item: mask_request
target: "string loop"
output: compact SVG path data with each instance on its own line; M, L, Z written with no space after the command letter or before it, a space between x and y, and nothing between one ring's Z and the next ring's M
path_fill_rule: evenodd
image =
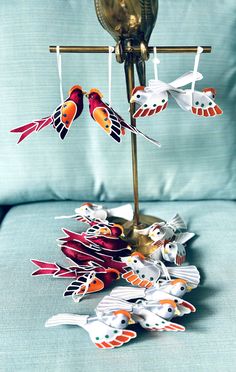
M108 62L108 104L110 108L112 104L111 100L111 96L112 80L112 54L114 50L114 47L110 46L109 45Z
M154 66L154 79L157 80L158 80L158 69L157 65L160 64L160 61L157 56L157 48L155 47L153 47L153 57L152 61Z
M58 45L56 48L57 64L59 80L60 89L60 93L61 103L65 102L64 101L63 93L62 80L62 61L61 57L60 48Z

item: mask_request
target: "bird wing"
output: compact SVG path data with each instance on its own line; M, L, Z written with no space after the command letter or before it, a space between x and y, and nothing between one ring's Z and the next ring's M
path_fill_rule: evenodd
M192 286L192 288L196 288L199 284L200 280L200 274L196 266L190 265L191 266L172 267L167 267L168 272L171 277L180 278L185 280L189 283L188 284Z
M142 279L132 270L128 271L126 271L123 275L122 273L122 278L126 280L128 282L135 286L148 288L152 286L153 286L153 282L149 280L145 279Z
M126 123L112 108L107 106L108 107L96 107L93 112L93 117L96 122L105 130L107 134L111 136L116 142L120 143L121 141L121 137L124 133L124 128L125 128L131 131L132 133L141 135L143 137L155 145L159 147L161 147L161 146L160 142L146 135L135 127Z
M93 111L92 115L94 119L108 135L110 135L116 142L120 143L121 141L121 124L119 119L115 113L114 112L114 111L107 107L96 107Z
M177 265L181 265L185 262L186 256L186 251L184 245L180 244L177 244L177 246L175 258L175 264Z
M96 311L97 315L102 314L102 315L106 314L110 314L114 312L114 311L121 310L121 309L127 311L131 313L133 309L133 304L122 299L116 298L117 297L106 295L108 296L103 297L101 301L98 304L95 311Z
M152 299L150 299L151 296L147 296L148 301L147 299L147 304L155 304L161 300L165 300L168 299L174 301L176 304L181 313L179 316L181 316L188 313L197 311L196 310L196 308L190 303L186 301L181 298L174 296L168 293L161 290L154 290L153 288L152 297ZM150 292L146 292L147 295L150 293L151 294L152 289L148 291Z
M174 88L178 88L189 84L192 83L192 82L194 78L196 82L197 81L202 80L203 76L201 73L197 72L195 76L193 72L194 71L189 71L179 77L175 80L169 83L169 85L173 86Z
M127 343L133 338L134 338L138 335L133 331L114 328L106 324L99 320L96 320L89 323L85 328L89 334L92 341L98 348L103 349L110 349L121 346L125 343Z
M180 325L166 320L150 311L146 309L139 309L137 313L135 311L135 315L133 315L134 320L138 322L144 329L151 331L184 331L185 329L186 328Z
M168 92L164 91L157 93L153 91L148 93L147 94L147 98L145 102L138 109L134 114L133 116L134 118L145 117L155 115L166 109L168 102Z
M183 233L179 233L175 235L175 242L182 244L186 243L188 240L192 239L195 235L195 233L185 232Z
M69 285L66 289L64 293L64 296L70 296L75 294L78 295L82 295L86 290L86 293L92 293L100 291L104 288L104 282L99 278L95 275L90 283L88 283L88 276L90 275L89 273L81 276L79 279L72 282Z
M53 125L59 134L61 139L64 139L70 127L73 122L77 112L77 107L75 103L71 100L66 100L65 102L57 107L53 114Z
M204 92L194 91L193 93L192 102L192 106L191 110L193 114L200 116L208 117L210 116L215 117L213 116L221 115L223 112L219 106L205 93Z
M168 220L167 225L173 229L175 232L178 229L186 229L187 227L185 223L178 213L176 214L175 214L173 218L169 221Z

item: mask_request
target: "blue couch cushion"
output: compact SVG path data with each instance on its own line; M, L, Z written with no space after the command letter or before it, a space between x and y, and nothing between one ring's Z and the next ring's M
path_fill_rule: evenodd
M235 315L235 263L236 257L233 245L236 239L235 225L236 215L235 203L230 201L204 201L182 202L143 203L142 207L146 213L160 216L166 219L170 218L175 212L179 212L187 222L190 230L196 233L197 237L187 249L187 258L190 263L198 266L201 272L202 278L200 286L185 297L196 306L197 312L178 320L187 327L186 332L171 332L149 333L138 328L138 338L119 349L111 351L102 351L93 346L84 330L76 327L57 327L48 329L44 328L45 321L54 314L64 312L92 314L99 300L109 291L89 296L79 304L75 304L70 298L63 298L62 294L69 280L46 277L31 277L31 272L36 268L30 263L30 258L35 258L66 263L54 240L61 235L60 227L64 226L75 230L79 225L74 221L54 220L54 216L72 212L79 202L52 202L36 203L14 207L9 211L4 220L0 232L0 252L1 312L0 316L1 348L1 371L46 371L81 371L106 372L117 369L132 372L143 371L197 371L233 372L235 368L235 331L232 326Z
M52 128L47 128L16 146L18 136L8 132L13 128L38 118L51 114L60 101L55 55L48 52L48 45L113 45L114 41L101 27L96 18L93 2L73 0L39 1L25 0L21 1L1 1L0 7L1 21L0 46L1 59L0 90L1 97L0 144L1 151L0 164L1 183L0 194L0 204L12 204L30 201L59 199L130 200L132 195L130 139L128 134L121 145L114 143L89 116L87 104L82 115L72 127L63 144ZM210 85L217 89L217 101L224 111L224 115L213 119L198 118L184 112L171 101L166 111L155 117L139 121L138 126L146 133L160 140L163 146L161 151L142 139L138 140L140 195L142 200L232 199L236 197L235 166L235 102L236 98L235 83L235 17L236 5L234 1L214 2L181 0L177 2L167 0L161 3L157 22L149 45L213 45L212 54L202 55L200 65L204 80L195 85L198 90ZM65 94L72 85L79 83L87 90L93 87L99 88L108 100L107 55L69 54L62 56L63 66L63 81ZM171 81L183 73L193 68L194 54L160 55L159 77L165 81ZM114 62L112 96L114 108L128 120L128 106L126 100L123 66ZM147 78L153 78L153 68L151 60L147 65Z

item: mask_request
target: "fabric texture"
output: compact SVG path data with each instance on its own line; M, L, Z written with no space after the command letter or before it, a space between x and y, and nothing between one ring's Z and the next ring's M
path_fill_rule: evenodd
M0 95L1 99L0 142L1 153L0 164L1 179L0 184L0 204L13 204L41 200L87 199L94 200L132 200L131 154L129 133L120 145L114 143L89 116L87 101L82 115L74 124L63 144L51 127L32 136L16 147L18 136L8 131L13 128L50 114L60 101L59 83L56 64L56 55L48 52L48 45L114 45L114 41L101 27L96 18L93 2L89 0L42 0L36 4L33 0L1 1L0 10L1 22L0 45ZM140 200L232 199L236 196L235 161L235 101L236 97L235 80L235 22L236 6L235 1L213 2L182 0L177 2L160 0L158 20L149 45L213 45L212 54L201 55L200 70L206 78L195 85L198 90L210 85L217 89L217 101L224 111L224 115L213 119L197 118L183 111L171 101L166 111L155 117L137 121L140 129L161 141L162 149L156 148L142 139L138 139L138 156L140 184ZM77 82L86 90L97 86L104 94L105 100L108 99L108 55L62 54L63 85L65 94ZM193 68L194 54L160 54L159 77L168 82ZM116 63L113 55L112 96L113 106L125 119L129 120L123 66ZM147 77L153 79L153 66L151 60L147 64Z
M29 260L33 258L65 264L64 257L57 247L56 238L61 236L61 228L78 229L78 223L70 220L54 220L54 216L71 213L81 203L77 202L44 202L13 207L5 217L0 232L1 260L0 280L1 286L1 330L1 371L7 372L18 371L31 372L38 371L59 372L80 371L107 372L118 368L122 371L139 372L145 371L154 372L158 371L169 372L174 370L186 372L192 371L197 372L233 372L235 368L235 282L235 249L231 247L236 239L235 223L236 217L235 203L231 201L196 201L192 202L173 202L143 203L142 208L145 213L168 219L172 217L175 212L179 212L188 225L189 230L194 232L198 235L187 248L187 261L197 266L201 272L201 285L186 296L186 300L191 302L197 307L197 312L179 319L178 322L186 326L186 331L177 333L165 332L148 332L138 328L138 338L127 345L111 351L98 350L93 346L84 330L76 327L64 326L46 329L43 324L52 315L63 312L91 314L99 301L109 290L85 298L80 304L76 304L69 298L63 298L62 295L69 280L30 276L35 267ZM119 285L126 284L121 279Z

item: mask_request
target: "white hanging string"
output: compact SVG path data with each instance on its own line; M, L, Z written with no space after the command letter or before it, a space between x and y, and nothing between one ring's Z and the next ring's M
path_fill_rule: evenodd
M65 102L64 101L63 93L62 80L62 63L60 51L60 47L58 46L56 47L57 63L58 73L59 79L60 91L61 103Z
M153 47L153 57L152 61L154 66L154 76L155 80L158 80L158 69L157 65L160 64L160 61L157 56L157 51L156 47Z
M191 86L191 91L193 94L195 87L195 85L197 74L200 58L201 53L203 52L203 48L199 46L197 49L197 52L195 58L193 74L193 78Z
M108 93L108 104L111 108L112 101L111 103L111 96L112 80L112 54L114 50L114 47L109 46L108 61Z

